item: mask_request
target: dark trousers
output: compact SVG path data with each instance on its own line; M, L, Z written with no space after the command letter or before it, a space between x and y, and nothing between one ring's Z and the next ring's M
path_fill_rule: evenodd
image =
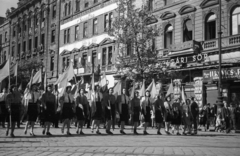
M58 127L60 116L60 112L57 112L55 115L54 123L53 123L55 128L59 128Z
M92 117L91 113L91 109L89 109L89 114L85 115L87 116L85 119L85 124L87 124L87 128L90 128L91 122L91 115Z
M198 121L199 117L197 116L193 116L193 128L194 132L197 132L198 125Z
M226 131L230 130L230 118L229 117L225 117L225 127Z

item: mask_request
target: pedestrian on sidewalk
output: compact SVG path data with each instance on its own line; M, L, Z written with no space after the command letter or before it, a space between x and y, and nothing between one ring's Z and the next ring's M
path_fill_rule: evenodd
M229 110L230 112L230 121L231 127L230 125L231 128L229 129L236 131L236 109L234 103L231 103L230 106Z
M133 99L131 101L131 117L130 117L133 122L134 132L135 135L138 135L137 128L139 122L140 110L141 110L140 105L139 92L135 91L135 93Z
M107 100L105 106L105 117L107 121L106 132L108 134L113 134L110 130L112 125L113 131L115 128L115 124L116 108L116 99L114 95L113 94L113 88L109 88L109 93L107 97L106 96Z
M36 84L32 84L32 85L29 91L26 92L25 97L25 107L27 111L27 122L25 126L24 134L27 134L28 125L30 125L31 128L30 133L31 136L35 136L34 131L34 126L40 111L40 104L39 97L40 99L40 94L41 93L37 92L37 88Z
M165 98L164 107L165 111L164 112L165 129L165 133L169 135L171 134L169 131L170 126L172 119L173 113L172 115L172 110L170 104L171 99L169 95L168 97Z
M61 105L61 117L63 121L63 125L61 129L61 131L64 135L64 129L66 125L67 127L67 133L65 134L70 135L71 135L70 130L70 123L74 116L74 110L73 112L74 106L74 98L72 94L71 93L71 88L72 88L70 84L69 86L67 86L65 91L64 94L60 97L59 101Z
M161 98L161 95L158 95L156 100L153 105L153 112L155 115L155 120L157 128L157 133L158 135L162 135L160 131L163 123L164 117L164 113L165 111L163 101Z
M230 113L227 102L225 101L223 101L224 107L222 109L222 113L223 119L225 123L225 127L226 133L229 133L230 131Z
M191 97L191 105L190 106L191 112L193 119L193 126L194 124L193 129L192 135L197 134L198 123L199 117L199 107L197 103L195 102L195 98L193 97Z
M172 105L173 116L171 124L172 124L172 134L174 134L174 130L175 130L177 131L176 135L181 135L179 132L179 128L181 124L181 120L182 116L181 111L180 100L178 99L176 99Z
M190 99L186 99L186 103L183 103L182 108L182 116L184 127L183 132L182 134L184 135L191 134L191 127L193 118L190 110ZM188 133L186 133L186 130L188 130Z

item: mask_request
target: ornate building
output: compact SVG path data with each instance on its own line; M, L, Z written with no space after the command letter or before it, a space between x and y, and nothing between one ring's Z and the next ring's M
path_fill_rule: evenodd
M10 42L9 38L10 30L9 25L9 21L8 21L4 18L0 17L1 18L0 21L0 64L1 64L7 60L8 59L9 47L9 40Z
M20 66L27 60L31 59L35 60L42 61L44 65L44 70L47 74L48 82L51 83L55 81L58 75L57 61L58 59L58 43L59 17L59 5L60 0L19 0L17 8L12 8L6 12L9 21L11 33L9 33L10 37L10 53L13 59L19 61Z

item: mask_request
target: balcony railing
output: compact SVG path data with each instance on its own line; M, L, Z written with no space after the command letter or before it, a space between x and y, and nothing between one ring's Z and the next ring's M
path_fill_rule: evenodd
M213 39L215 40L205 41L203 45L203 49L206 50L214 49L218 47L218 40L217 39Z

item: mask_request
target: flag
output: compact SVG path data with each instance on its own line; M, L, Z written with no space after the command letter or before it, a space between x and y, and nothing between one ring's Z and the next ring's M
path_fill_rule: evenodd
M107 78L106 77L105 72L104 72L102 77L99 83L100 89L101 92L104 93L108 90Z
M10 68L10 62L8 58L8 61L7 61L3 64L0 66L0 82L4 80L4 79L10 75L9 66Z
M120 79L116 84L113 89L113 95L114 93L115 97L119 97L117 96L121 95L122 91L122 83Z
M154 79L152 79L152 81L150 85L149 85L147 89L150 93L151 94L151 98L155 98L157 94L158 95L160 93L157 93L156 85Z
M166 97L174 93L173 86L173 84L172 81L169 87L167 92Z
M19 86L18 90L22 91L22 82Z
M24 94L30 90L32 83L34 70L32 70L32 71L29 83L27 85L24 91Z
M182 100L185 104L186 103L186 99L184 89L182 85L182 96L181 94Z
M18 62L16 62L12 61L10 65L10 72L11 76L13 74L14 77L16 77L18 72L17 73L18 69Z
M143 80L143 83L141 88L139 92L139 96L142 97L146 96L145 95L145 80Z
M42 70L40 69L34 76L32 79L32 84L35 84L42 83Z
M133 99L135 94L135 81L133 81L133 86L131 90L130 98Z

